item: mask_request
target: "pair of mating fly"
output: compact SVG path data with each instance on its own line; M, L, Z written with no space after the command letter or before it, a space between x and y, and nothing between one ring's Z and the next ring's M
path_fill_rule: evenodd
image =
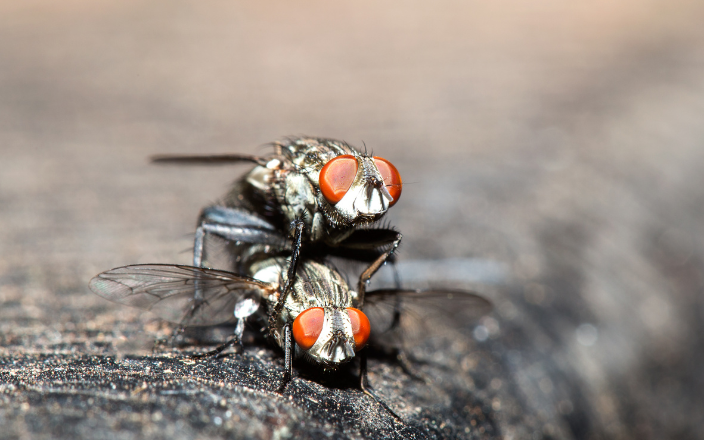
M370 278L391 257L401 241L401 234L390 228L371 227L399 200L403 183L397 169L387 160L360 152L343 142L330 139L296 138L274 144L275 153L266 157L241 155L207 156L161 156L153 159L156 163L217 164L245 161L254 162L257 166L237 182L221 203L205 208L201 214L195 236L193 266L152 264L121 267L100 274L91 280L90 287L95 293L112 301L151 310L167 320L186 326L216 325L235 320L235 333L232 339L206 355L218 354L230 345L241 342L245 321L258 317L266 320L268 334L285 352L285 372L280 392L291 379L293 358L302 356L328 370L334 370L360 355L360 387L371 395L366 385L366 346L367 342L398 349L399 335L417 335L423 326L423 312L432 309L472 308L479 312L489 309L489 302L469 292L452 290L425 291L397 289L365 291ZM365 261L369 266L360 275L356 292L326 259L334 255ZM207 242L211 235L229 243L228 253L233 262L232 271L209 269Z

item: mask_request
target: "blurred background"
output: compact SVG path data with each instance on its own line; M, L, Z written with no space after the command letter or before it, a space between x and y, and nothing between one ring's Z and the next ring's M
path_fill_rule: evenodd
M0 1L0 343L0 356L98 340L117 322L145 322L139 313L108 304L87 290L87 280L100 271L134 262L187 262L198 209L219 198L247 167L187 168L149 166L148 156L160 153L267 153L266 143L291 134L339 138L393 161L404 178L404 195L387 218L405 234L400 260L475 259L505 266L511 280L492 297L496 309L479 340L489 339L518 403L512 411L490 402L500 438L524 438L519 433L531 432L534 438L701 438L704 388L704 221L704 3L695 1L602 1L579 3L550 0L494 2L470 1L299 2L151 1ZM6 418L18 417L8 399L0 401Z

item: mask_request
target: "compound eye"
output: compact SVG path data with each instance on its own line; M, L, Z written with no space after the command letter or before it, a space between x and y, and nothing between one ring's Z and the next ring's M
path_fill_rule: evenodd
M402 182L400 174L394 165L387 160L376 156L373 159L384 181L386 187L393 199L390 204L391 207L397 202L400 197L402 189Z
M319 185L325 199L331 204L335 204L341 200L349 189L357 173L358 163L354 156L350 155L341 155L330 160L322 169L319 176Z
M317 340L322 330L324 321L324 308L316 307L307 309L300 313L294 320L292 328L294 340L302 349L307 350L313 346Z
M347 308L347 311L350 318L355 342L355 350L359 351L365 346L370 335L370 323L366 315L358 309L354 308Z

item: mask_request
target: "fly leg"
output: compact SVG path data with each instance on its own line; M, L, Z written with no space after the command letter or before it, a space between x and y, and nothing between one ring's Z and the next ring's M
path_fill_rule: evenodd
M218 355L226 349L231 346L238 346L237 353L241 353L243 349L242 343L242 339L244 331L244 325L247 317L237 317L235 330L233 335L231 339L220 345L214 349L205 353L200 354L191 356L194 359L200 359ZM237 305L236 310L237 312Z
M285 285L274 307L272 312L269 316L268 328L272 337L275 337L274 333L276 321L282 312L287 298L293 288L297 269L298 262L300 257L304 224L300 219L293 222L295 230L294 232L293 247Z
M194 242L193 255L193 266L198 267L202 267L203 250L205 234L205 228L202 222L196 229ZM196 294L200 293L197 289Z
M201 359L209 357L216 356L223 352L227 348L236 344L241 344L241 339L236 335L224 343L212 350L205 353L200 354L191 356L192 359Z
M293 288L301 249L302 237L304 225L303 221L299 219L293 222L294 229L293 249L289 266L285 285L269 317L268 325L271 336L274 337L276 321L282 312L287 298ZM284 376L280 385L277 391L282 395L292 376L292 366L295 346L294 344L291 323L286 323L283 328L283 340L285 359L285 367Z
M242 209L225 207L216 205L204 209L200 216L199 223L195 234L193 256L193 266L202 268L203 260L204 246L206 234L213 234L230 241L257 244L267 244L283 249L285 244L282 240L280 234L273 225L255 214Z
M172 331L171 335L166 338L162 340L157 340L151 352L156 352L158 347L168 344L171 348L175 348L177 345L177 340L184 335L187 327L186 323L190 317L198 308L203 302L201 301L194 301L194 305L192 306L191 311L186 314L179 325ZM193 281L197 284L198 280L197 279Z
M359 375L360 381L360 388L363 392L365 394L371 397L378 403L396 419L402 422L402 419L380 398L376 395L370 387L368 383L367 370L367 350L365 347L360 353L360 371Z
M358 284L358 299L359 297L358 307L362 308L367 285L371 278L387 260L391 257L398 247L402 238L402 233L397 233L395 240L392 243L388 250L383 253L366 269L361 274Z
M388 261L392 261L393 254L398 247L402 238L402 234L396 231L396 237L387 251L382 254L364 271L360 277L358 288L360 302L358 306L362 306L367 285L369 280L384 263ZM402 368L409 376L427 383L427 380L415 372L409 360L404 351L397 349L395 358ZM394 311L393 320L389 330L396 328L400 324L401 314L401 298L397 296L397 300L394 306ZM401 282L395 265L393 265L393 276L396 289L401 289ZM363 359L366 371L366 354Z
M201 213L199 223L195 233L193 253L193 266L198 267L203 267L203 257L206 234L212 234L234 242L243 242L255 244L264 244L283 249L285 245L278 232L271 224L251 212L241 209L224 207L215 205L205 208ZM218 354L230 345L241 342L245 319L256 311L258 304L252 309L252 304L242 300L236 307L235 314L237 321L235 335L232 339L209 353ZM196 278L192 308L193 312L200 306L203 300L203 292L199 285L199 280Z
M292 329L290 322L283 327L284 339L285 365L284 375L276 393L283 394L288 384L291 380L293 371L292 366L295 346L294 345Z
M235 303L234 316L236 320L236 324L233 337L229 340L212 351L199 355L193 357L196 358L201 358L218 355L227 348L236 344L239 348L237 351L241 353L243 349L242 342L246 319L254 314L259 308L259 300L254 296L246 295Z

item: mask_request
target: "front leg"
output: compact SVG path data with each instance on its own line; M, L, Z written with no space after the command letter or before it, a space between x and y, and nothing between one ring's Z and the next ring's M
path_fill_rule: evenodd
M284 346L285 360L284 375L281 383L277 390L278 394L283 394L288 384L292 378L292 365L294 354L294 349L295 349L291 324L287 323L283 328L284 338Z
M294 234L292 254L290 258L290 264L287 273L287 277L285 285L269 317L268 325L271 337L274 337L274 331L277 319L281 314L288 296L293 289L293 287L295 280L298 262L300 258L304 225L303 220L295 220L293 223L295 229Z
M399 232L396 232L396 237L388 250L383 253L366 269L361 274L358 284L358 299L359 297L358 307L361 309L363 305L367 284L371 278L379 269L394 253L400 244L403 235ZM396 282L400 283L396 276Z

